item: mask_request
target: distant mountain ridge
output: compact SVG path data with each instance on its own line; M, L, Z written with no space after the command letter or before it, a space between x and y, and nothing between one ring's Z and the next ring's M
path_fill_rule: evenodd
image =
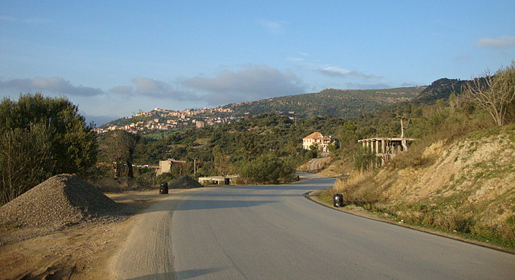
M317 93L311 93L296 95L277 97L250 102L237 103L221 106L224 108L229 108L234 111L235 115L240 115L247 114L256 115L262 113L278 112L279 113L294 112L295 116L301 118L330 115L337 117L349 117L356 116L362 113L372 111L395 103L408 101L419 95L425 87L406 87L402 88L383 89L373 90L342 90L330 88L321 91Z
M439 99L445 99L449 97L453 93L457 95L461 94L464 83L465 84L471 81L454 79L443 78L435 81L421 92L414 100L416 102L430 102L435 101Z
M397 103L410 101L417 97L426 87L406 87L387 89L361 90L343 90L331 88L325 89L320 92L270 98L256 101L235 103L208 109L192 109L180 111L161 109L156 109L150 112L144 112L134 116L112 121L101 126L98 130L106 130L123 129L127 130L134 129L134 125L130 127L134 123L141 120L141 115L150 120L151 124L142 124L153 130L164 130L174 128L200 127L233 120L250 115L257 115L263 113L274 113L283 114L298 118L306 118L330 115L337 117L352 117Z

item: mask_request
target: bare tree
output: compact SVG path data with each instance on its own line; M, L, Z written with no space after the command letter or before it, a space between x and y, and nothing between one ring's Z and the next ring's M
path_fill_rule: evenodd
M481 78L476 78L470 83L465 84L465 92L467 92L473 96L477 105L489 113L497 126L503 126L508 108L515 98L515 62L509 67L498 70L495 76L490 74L487 72L485 76Z

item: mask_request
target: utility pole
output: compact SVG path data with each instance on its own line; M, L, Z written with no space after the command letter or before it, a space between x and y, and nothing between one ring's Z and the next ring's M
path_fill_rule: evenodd
M196 162L197 158L193 158L194 162L194 176L196 176Z

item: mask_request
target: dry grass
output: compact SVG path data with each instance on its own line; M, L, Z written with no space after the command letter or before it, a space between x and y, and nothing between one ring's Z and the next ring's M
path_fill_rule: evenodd
M336 194L343 194L345 204L352 204L364 207L365 209L369 210L373 209L375 204L385 200L380 190L374 187L373 180L376 173L375 171L355 171L345 178L338 179L333 188L328 189L322 194L325 196L331 198Z
M515 129L515 125L498 128L490 128L458 137L453 137L454 141L419 142L410 152L396 158L385 168L379 170L364 172L352 172L347 179L337 181L333 188L327 190L322 194L328 202L336 192L343 194L345 203L360 206L368 210L384 213L397 220L410 224L434 228L444 231L467 236L469 238L490 242L508 248L515 248L515 164Z

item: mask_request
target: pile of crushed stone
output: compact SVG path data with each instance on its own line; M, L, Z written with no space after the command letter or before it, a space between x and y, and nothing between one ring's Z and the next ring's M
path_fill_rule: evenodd
M24 227L33 227L38 228L45 227L58 228L77 224L84 221L106 218L116 220L123 217L125 208L119 205L105 195L92 185L86 181L73 174L61 174L50 178L8 203L0 207L0 223L14 225Z
M175 181L170 184L169 187L169 188L176 189L183 189L200 188L204 187L204 186L194 179L186 175L179 178Z

